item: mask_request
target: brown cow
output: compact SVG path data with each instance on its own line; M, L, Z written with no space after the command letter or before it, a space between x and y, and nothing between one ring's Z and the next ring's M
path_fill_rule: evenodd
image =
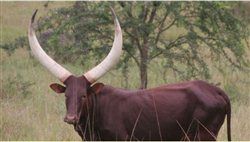
M57 93L65 93L67 113L64 121L70 124L73 124L75 129L79 134L83 140L215 140L227 114L227 124L228 140L231 140L230 124L231 112L230 100L226 94L219 88L203 81L192 81L175 84L166 85L155 88L142 90L135 90L133 91L116 88L99 83L93 83L105 74L111 67L115 65L118 60L122 50L122 34L120 26L113 9L111 9L115 23L115 37L112 49L106 58L98 65L80 77L73 75L47 55L40 46L33 30L33 23L37 10L33 15L30 24L28 33L30 46L35 57L61 81L65 86L54 83L49 86Z

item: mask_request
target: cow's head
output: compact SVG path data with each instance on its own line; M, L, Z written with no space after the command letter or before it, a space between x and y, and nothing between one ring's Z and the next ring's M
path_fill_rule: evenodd
M34 13L31 19L29 28L28 33L29 43L33 54L40 63L46 68L61 81L65 85L61 85L56 83L51 84L50 86L55 92L60 93L65 93L67 113L64 119L65 122L72 124L78 123L84 104L87 100L87 91L91 85L112 68L118 61L122 51L122 34L119 22L112 8L111 7L112 14L114 18L115 26L115 36L114 40L113 45L109 54L100 64L88 71L83 75L79 77L76 76L71 73L60 65L47 55L41 47L37 39L34 31L33 26L34 21L37 10Z

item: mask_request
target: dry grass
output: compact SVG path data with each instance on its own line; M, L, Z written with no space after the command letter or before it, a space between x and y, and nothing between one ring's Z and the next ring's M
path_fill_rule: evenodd
M63 118L65 114L64 96L56 94L49 89L49 84L57 80L35 60L23 49L18 49L16 53L9 57L7 55L3 54L1 61L1 69L2 73L1 78L1 96L0 127L1 125L0 134L0 140L81 140L77 133L73 129L73 127L63 122ZM250 124L248 120L250 112L249 95L249 88L245 86L242 86L241 91L243 98L236 99L240 102L233 102L232 107L232 136L233 140L249 140L250 138L249 134ZM104 83L120 87L122 86L122 79L119 75L119 71L114 70L102 79ZM156 78L159 78L158 68L154 75L150 75L151 86L155 86L159 85ZM84 67L75 67L68 65L66 65L68 69L79 74L82 72ZM219 134L219 140L225 140L227 139L225 126L224 125ZM138 76L135 74L131 74L131 82L135 82L140 83L132 76ZM24 87L27 82L31 83L32 85ZM131 67L132 72L137 71ZM116 74L117 78L114 78L113 74ZM131 88L136 88L137 84ZM160 82L165 82L161 80Z

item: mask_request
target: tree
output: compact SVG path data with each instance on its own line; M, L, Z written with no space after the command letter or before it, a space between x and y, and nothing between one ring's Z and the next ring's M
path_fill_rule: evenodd
M124 38L124 48L125 53L120 66L127 70L129 61L133 60L140 70L139 74L141 79L140 88L147 88L147 72L151 61L159 58L164 59L166 68L173 70L186 79L202 74L205 78L209 78L209 71L206 60L220 60L222 57L233 66L241 69L248 65L248 60L244 57L245 49L243 41L249 36L248 30L246 24L232 14L232 9L235 3L229 2L158 2L76 2L72 7L59 9L51 12L48 16L39 20L38 28L41 34L42 44L59 59L66 61L70 61L78 59L86 62L86 59L93 59L93 57L99 61L108 52L113 40L112 18L108 12L110 4L113 6L120 20ZM166 33L173 28L183 29L180 33L170 38L166 37Z

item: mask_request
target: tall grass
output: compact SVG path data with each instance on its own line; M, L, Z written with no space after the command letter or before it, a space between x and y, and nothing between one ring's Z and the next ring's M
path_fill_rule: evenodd
M50 75L47 71L42 68L37 62L30 58L28 54L22 50L19 50L7 60L1 60L1 66L3 75L1 77L1 113L0 111L1 123L0 121L1 128L0 132L1 140L80 140L76 133L75 134L72 127L63 123L63 115L65 114L64 95L58 95L49 90L48 85L56 79ZM26 86L26 94L22 90L23 86L25 82L29 82L30 86Z
M249 131L250 129L250 125L248 120L250 116L250 109L249 98L248 96L248 101L247 103L235 102L232 105L232 113L231 126L232 136L232 140L237 141L249 141L250 139ZM226 124L225 122L221 129L218 138L218 140L225 141L223 140L227 140L227 133Z
M65 113L64 95L59 95L50 90L49 84L55 81L59 83L57 79L53 76L29 55L27 51L23 49L19 49L14 54L9 57L2 51L1 66L1 96L0 127L1 125L0 134L0 140L80 140L78 134L74 131L73 127L63 122L63 118ZM250 114L249 93L250 89L246 86L238 86L240 90L234 92L240 92L240 94L233 94L238 96L238 98L233 100L232 105L232 134L233 140L249 140L250 138L249 134L250 124L248 120ZM120 70L113 70L100 80L106 84L118 87L122 87L122 76ZM162 78L161 69L152 66L149 77L151 87L159 85L165 82ZM129 79L131 83L129 88L136 88L139 86L139 82L136 67L130 67ZM77 74L82 74L86 70L85 67L78 66L64 65L71 71ZM226 130L224 125L219 134L219 140L226 140ZM226 83L231 84L237 84L230 81L231 77L235 75L231 73L231 76L227 76L228 80L222 80L222 88ZM169 82L179 82L173 78L175 77L168 77ZM245 78L244 73L237 78ZM231 95L232 91L227 93Z

